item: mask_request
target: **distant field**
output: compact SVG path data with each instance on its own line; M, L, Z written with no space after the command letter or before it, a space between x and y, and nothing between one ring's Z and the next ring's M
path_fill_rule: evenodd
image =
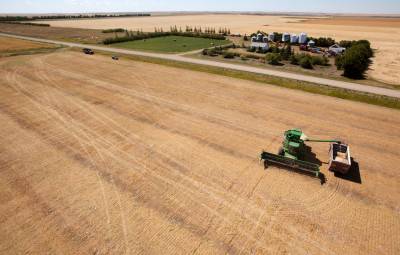
M149 39L126 42L116 44L112 44L112 47L118 47L122 48L131 49L160 52L169 53L185 52L190 51L216 46L223 45L229 43L229 41L220 40L216 40L201 38L188 37L178 36L168 36L162 37Z
M215 14L202 15L160 16L137 18L138 17L128 18L102 19L92 20L69 20L43 21L43 23L49 23L53 27L65 27L103 29L119 27L135 30L140 29L144 31L154 31L154 27L161 27L167 31L171 25L181 26L183 28L187 25L191 26L214 27L229 27L233 33L250 33L260 30L268 32L286 32L295 33L306 32L312 36L332 37L338 40L352 40L367 39L372 42L372 47L376 49L376 56L368 74L373 79L392 84L400 84L400 48L400 18L354 17L292 17L265 15Z
M56 46L52 44L39 43L30 41L11 38L5 37L1 37L0 35L0 53L10 53L20 51L27 51L31 50L42 49L55 48Z

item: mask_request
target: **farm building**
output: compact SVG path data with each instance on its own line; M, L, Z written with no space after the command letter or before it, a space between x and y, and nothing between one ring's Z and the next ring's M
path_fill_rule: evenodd
M308 42L308 47L315 47L315 41L311 40Z

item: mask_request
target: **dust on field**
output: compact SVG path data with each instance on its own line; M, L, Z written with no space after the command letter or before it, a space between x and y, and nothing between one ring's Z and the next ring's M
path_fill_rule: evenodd
M195 254L285 253L292 254L398 254L400 250L398 239L400 228L398 148L400 127L400 111L220 76L139 62L121 60L117 62L102 56L89 56L74 52L61 52L43 55L12 57L0 60L0 240L0 250L5 253L118 254ZM275 153L279 149L283 130L300 126L309 136L325 138L340 137L351 145L353 156L360 169L350 180L335 177L327 170L328 144L313 144L312 148L321 162L327 181L322 187L317 179L271 167L265 172L257 159L262 148Z

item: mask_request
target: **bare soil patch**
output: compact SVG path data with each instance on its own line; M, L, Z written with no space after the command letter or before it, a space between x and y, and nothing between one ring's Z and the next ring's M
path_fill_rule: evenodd
M117 62L99 55L89 56L73 52L60 52L51 54L13 57L0 60L0 201L0 250L5 253L122 254L189 254L289 253L294 254L397 254L400 250L398 239L400 232L398 150L400 126L399 111L214 75L145 63L121 60ZM322 170L328 181L322 187L318 180L275 168L264 171L257 158L261 150L278 151L283 131L292 127L300 127L312 137L342 137L352 146L352 155L359 164L361 184L335 177L327 171L327 165L323 163ZM328 162L327 144L312 144L313 151L322 162Z

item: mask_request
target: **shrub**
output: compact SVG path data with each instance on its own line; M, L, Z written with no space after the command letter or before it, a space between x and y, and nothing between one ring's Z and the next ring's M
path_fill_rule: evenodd
M302 68L309 69L313 69L312 58L310 55L306 54L303 55L305 56L303 56L299 59L299 63Z
M291 55L292 55L292 49L290 44L286 45L281 51L280 49L280 54L283 60L289 60Z
M258 55L254 54L246 54L244 55L246 58L253 59L260 59L262 58Z
M223 53L223 57L228 59L232 59L236 57L234 56L237 56L237 54L233 52L226 51Z
M313 56L312 55L311 60L312 65L317 65L324 66L328 65L329 61L330 60L326 57L324 56L320 57L322 56Z
M281 55L277 53L268 53L265 58L268 63L272 65L279 65L281 60L282 60Z
M246 50L249 52L255 52L256 50L256 48L254 47L250 47Z
M289 61L290 59L290 63L293 65L299 65L299 63L298 56L296 55L291 55Z

